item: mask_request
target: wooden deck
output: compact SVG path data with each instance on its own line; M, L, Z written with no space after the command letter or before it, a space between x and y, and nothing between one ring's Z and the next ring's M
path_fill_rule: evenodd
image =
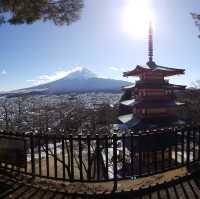
M100 199L107 198L126 198L155 199L195 199L200 198L200 173L195 173L191 174L186 172L188 171L184 168L174 170L170 171L157 175L143 178L136 180L127 180L118 182L118 186L114 193L113 190L113 182L103 183L66 183L47 180L35 179L28 178L23 176L18 176L17 173L8 173L0 174L0 198L27 199L68 199L75 198L73 199L84 198L102 198Z

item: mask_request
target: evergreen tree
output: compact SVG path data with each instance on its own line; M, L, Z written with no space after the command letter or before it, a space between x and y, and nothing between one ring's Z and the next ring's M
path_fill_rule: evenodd
M52 21L57 25L64 25L64 24L68 25L78 20L80 16L81 9L83 8L83 0L0 0L0 23L19 24L31 24L39 20L48 21Z
M200 32L200 14L195 13L191 13L192 16L195 21L195 24L198 28ZM200 34L199 37L200 39Z

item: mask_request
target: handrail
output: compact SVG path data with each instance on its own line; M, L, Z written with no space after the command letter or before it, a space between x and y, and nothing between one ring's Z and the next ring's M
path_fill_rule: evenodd
M29 175L53 179L68 181L93 182L120 180L152 175L186 165L188 166L193 163L200 160L200 130L199 126L179 126L175 127L134 132L128 131L124 133L115 133L111 135L81 135L75 136L64 134L53 133L49 134L41 133L36 134L32 133L24 134L17 132L10 132L0 131L0 141L4 138L8 144L12 140L22 140L22 144L25 143L26 149L24 152L26 157L25 168L14 165L11 163L0 160L0 166L4 168L16 170ZM9 150L13 151L7 146ZM1 150L0 157L1 159Z

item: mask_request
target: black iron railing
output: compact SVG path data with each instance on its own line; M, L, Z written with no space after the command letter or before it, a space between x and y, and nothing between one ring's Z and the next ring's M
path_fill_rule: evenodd
M147 176L172 169L184 166L189 166L200 159L200 127L185 127L183 128L175 128L160 130L155 130L143 132L127 132L123 134L84 136L83 135L75 136L57 133L58 134L36 134L30 133L26 134L14 133L0 132L0 143L3 139L8 143L3 147L9 149L9 140L20 140L24 145L24 155L22 152L23 147L18 144L21 148L21 152L16 152L13 156L18 155L15 165L14 159L9 160L12 155L7 159L1 157L0 151L1 167L3 168L17 171L29 175L73 182L73 181L90 182L108 181L126 179L134 179L143 176ZM15 153L12 150L8 150L8 153Z

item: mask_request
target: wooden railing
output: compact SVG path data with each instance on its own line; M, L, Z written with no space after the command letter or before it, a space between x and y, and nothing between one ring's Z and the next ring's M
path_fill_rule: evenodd
M20 140L25 144L24 163L22 158L21 166L9 161L1 160L1 168L17 171L29 175L66 181L94 182L107 181L115 181L125 179L134 179L139 177L152 175L158 173L184 166L189 166L200 159L200 127L181 127L168 129L140 132L126 132L123 134L101 135L85 135L74 136L61 133L49 134L36 134L30 133L26 134L14 133L0 132L0 142L2 139L13 140Z

